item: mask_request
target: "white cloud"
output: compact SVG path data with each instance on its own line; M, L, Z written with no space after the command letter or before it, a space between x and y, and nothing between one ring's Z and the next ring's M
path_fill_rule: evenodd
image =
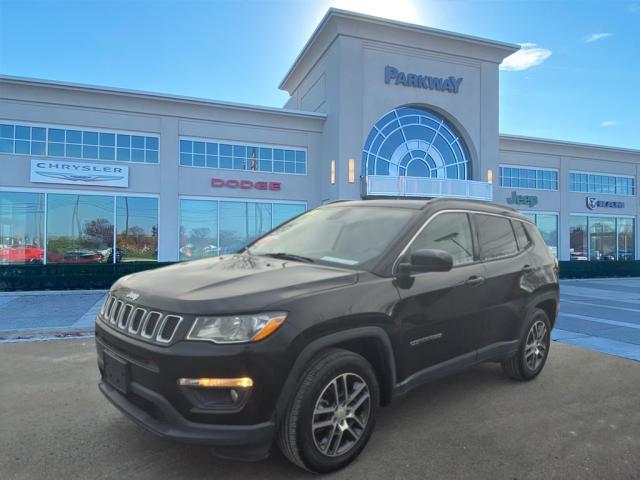
M592 33L586 37L585 42L589 43L597 41L606 38L610 37L614 35L614 33Z
M547 49L539 47L533 43L520 43L521 49L505 59L500 66L500 70L511 71L518 71L525 70L540 64L552 55L551 51Z
M600 126L603 127L610 127L614 126L618 124L618 122L613 120L607 120L602 122L601 122Z

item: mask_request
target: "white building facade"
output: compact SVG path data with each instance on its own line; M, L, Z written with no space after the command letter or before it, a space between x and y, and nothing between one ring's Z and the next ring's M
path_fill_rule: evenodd
M640 151L502 135L498 133L499 63L518 46L330 9L279 86L291 95L284 108L279 109L141 92L0 76L0 263L78 263L132 261L175 261L232 252L287 219L324 203L340 199L454 196L489 200L513 206L531 216L560 260L638 260L637 222L638 218L637 179L640 172Z

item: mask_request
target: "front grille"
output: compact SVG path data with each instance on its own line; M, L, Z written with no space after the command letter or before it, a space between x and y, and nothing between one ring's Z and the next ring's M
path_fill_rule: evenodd
M148 342L166 345L172 341L179 326L183 319L181 316L149 310L118 299L114 295L109 294L100 311L103 322L111 327L128 335Z

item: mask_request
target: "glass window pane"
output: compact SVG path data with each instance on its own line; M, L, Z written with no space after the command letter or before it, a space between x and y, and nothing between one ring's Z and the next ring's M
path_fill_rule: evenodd
M145 143L144 137L140 136L134 136L136 135L132 136L131 137L131 147L133 148L144 149Z
M132 197L116 197L116 253L114 258L111 248L105 256L105 261L109 262L136 261L157 261L158 217L158 198Z
M192 166L193 159L193 155L190 153L180 153L180 165L185 166Z
M49 143L48 146L48 155L51 156L64 156L65 147L63 143Z
M82 132L77 130L67 130L66 133L66 142L69 143L81 144L82 142Z
M98 157L98 146L84 145L82 148L82 154L83 158L92 159L97 159Z
M180 152L183 153L191 153L193 150L193 143L192 141L184 140L180 140Z
M304 151L296 151L295 156L295 158L296 162L306 162L306 152Z
M41 127L32 127L31 132L31 139L36 141L40 141L44 142L46 139L46 129Z
M203 142L193 142L193 152L195 153L204 154L205 152L205 143Z
M220 201L220 240L221 254L234 253L252 241L271 229L272 219L271 204L248 202L234 202Z
M295 173L295 163L287 162L285 162L285 173Z
M180 204L180 241L179 256L180 260L189 260L211 256L215 256L220 254L220 250L218 244L218 201L192 200L181 199Z
M16 192L0 192L0 264L38 264L43 263L44 257L44 194Z
M128 148L117 148L117 158L115 158L119 161L130 161L130 149Z
M589 234L590 256L590 260L616 260L616 233L615 218L599 217L589 217Z
M18 139L26 140L30 140L30 127L17 125L15 128L15 138Z
M209 155L217 155L218 153L218 144L216 143L207 143L206 146L206 153Z
M113 244L113 238L114 230L113 219L114 197L108 196L58 194L48 194L47 228L47 263L99 263L105 261Z
M572 215L570 218L570 226L569 230L570 240L570 260L580 260L584 261L588 260L588 248L587 237L588 233L587 228L587 217Z
M117 146L120 147L130 147L131 139L132 138L128 135L124 135L118 134L117 137Z
M194 154L193 157L193 164L194 166L203 167L205 166L205 155L203 154Z
M65 131L62 129L58 129L50 128L48 131L48 141L51 142L57 142L64 143L65 141Z
M231 157L221 156L220 159L220 168L232 169L233 165L232 159Z
M99 143L103 146L115 146L115 134L107 133L101 133Z
M207 155L206 158L206 166L210 168L217 168L218 166L218 157L214 155Z
M618 260L625 261L635 260L635 242L634 219L628 218L618 218L617 224L618 240Z
M154 150L158 150L159 148L159 142L157 137L145 137L146 143L146 148L149 149Z
M46 151L45 144L44 142L31 142L31 154L34 155L46 155Z
M14 153L14 140L10 139L0 139L0 152L5 153Z
M136 149L132 148L131 151L131 161L136 162L144 162L144 150L140 149Z
M15 153L20 154L29 154L30 152L30 142L25 140L15 140Z
M220 151L220 155L228 156L232 156L232 146L227 144L221 144L219 145Z
M99 152L99 158L105 160L114 160L115 158L115 148L113 147L100 147Z
M306 174L306 164L300 163L296 163L296 166L295 173L300 174Z
M288 220L304 212L306 206L298 204L283 204L273 203L273 226L274 228L278 226Z
M159 159L158 158L158 151L156 150L147 150L145 154L145 161L148 163L158 163Z
M436 216L418 236L411 245L410 250L412 252L422 249L436 249L443 250L451 254L453 258L454 265L465 264L473 261L473 244L470 225L467 215L463 213L446 213ZM515 237L513 241L515 243Z
M247 148L244 146L234 145L233 148L233 155L236 157L241 157L243 158L249 156L254 156L255 154L255 148L256 147L252 148L251 147Z
M558 241L558 236L557 215L545 214L537 214L535 223L551 253L557 257Z
M84 133L83 131L83 142L84 144L93 145L98 145L98 133L96 132L89 132L85 131Z
M14 138L14 125L8 124L0 124L0 138L8 138L10 139Z
M525 229L523 222L515 220L512 220L512 223L516 236L517 243L520 250L527 248L530 243L530 241Z
M274 161L274 167L273 171L281 173L284 172L284 162L280 161Z
M474 214L475 223L482 257L488 259L510 255L517 252L517 247L514 233L509 220L502 217L490 215Z

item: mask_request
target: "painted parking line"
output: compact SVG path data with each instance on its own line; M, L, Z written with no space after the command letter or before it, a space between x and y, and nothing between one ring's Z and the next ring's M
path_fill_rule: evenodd
M636 312L640 313L640 304L638 308L620 307L616 306L596 303L591 302L586 299L583 301L562 299L560 304L565 304L569 303L571 304L588 305L594 307L598 307L605 308L608 310L619 310L623 311Z
M584 315L560 312L559 316L563 317L567 317L580 319L598 323L611 325L616 326L636 329L640 329L640 324L631 323L599 318L600 317L593 317Z

